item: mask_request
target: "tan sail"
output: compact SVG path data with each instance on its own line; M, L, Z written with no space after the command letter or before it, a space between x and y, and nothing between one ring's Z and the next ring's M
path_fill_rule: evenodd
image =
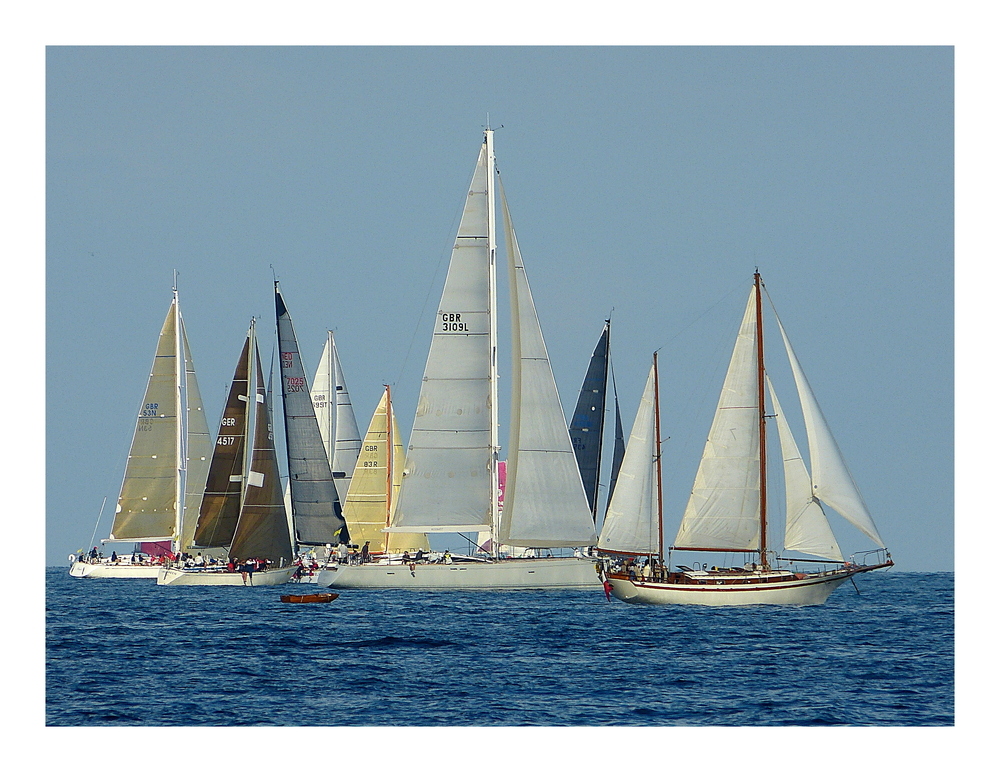
M370 553L379 554L414 549L430 550L425 533L384 533L383 529L389 524L398 494L405 459L397 425L391 410L390 394L387 387L374 413L362 443L361 450L348 493L343 512L353 544L361 545L368 541ZM391 462L388 448L391 440L393 451Z

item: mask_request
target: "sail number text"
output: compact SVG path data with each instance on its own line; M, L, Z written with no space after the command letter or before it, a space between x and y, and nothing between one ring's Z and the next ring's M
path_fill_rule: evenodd
M144 417L156 417L158 414L158 403L145 403L140 415Z
M442 331L449 332L469 332L468 323L461 321L461 313L447 313L441 312Z
M305 378L303 377L287 376L289 377L285 377L286 391L290 393L293 392L300 392L306 390Z
M284 370L286 368L290 368L293 366L294 352L282 352L281 355L281 366Z

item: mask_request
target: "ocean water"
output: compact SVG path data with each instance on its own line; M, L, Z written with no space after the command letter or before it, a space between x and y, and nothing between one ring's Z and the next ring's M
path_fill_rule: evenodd
M954 597L952 573L889 573L865 574L837 589L824 606L796 608L756 607L726 609L634 606L605 598L602 590L475 593L344 591L331 604L282 604L280 594L316 592L315 584L265 588L158 587L153 580L72 580L64 568L49 568L46 577L46 724L52 726L949 726L954 724Z

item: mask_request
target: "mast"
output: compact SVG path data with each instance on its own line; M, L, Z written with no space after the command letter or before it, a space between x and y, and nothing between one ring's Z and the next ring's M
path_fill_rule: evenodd
M186 502L185 477L185 450L184 443L186 420L182 382L186 377L185 359L182 349L179 301L177 286L177 274L175 269L174 274L173 291L175 378L175 411L176 419L175 464L176 468L175 483L175 517L174 536L170 550L176 554L182 547L182 521L184 506Z
M654 389L655 440L654 454L656 465L655 480L657 495L658 538L657 545L658 562L663 565L663 521L661 447L660 420L657 352L653 353Z
M767 491L766 484L767 480L766 469L766 416L764 399L765 381L762 312L761 280L759 272L755 271L754 279L756 310L757 344L756 348L757 362L757 393L758 399L757 406L759 419L760 493L760 536L759 540L760 556L760 563L765 571L769 569L767 554Z
M490 357L489 368L490 390L490 475L491 483L490 508L491 538L494 556L499 556L498 534L499 528L499 477L498 473L499 449L498 380L497 330L496 245L495 186L494 174L495 160L493 141L493 131L487 123L484 139L487 151L487 171L486 182L487 204L487 241L489 256L489 341Z
M394 453L392 429L392 421L391 390L389 385L385 383L386 399L386 527L390 526L390 515L392 507L393 457ZM389 553L388 546L389 535L385 536L385 552Z

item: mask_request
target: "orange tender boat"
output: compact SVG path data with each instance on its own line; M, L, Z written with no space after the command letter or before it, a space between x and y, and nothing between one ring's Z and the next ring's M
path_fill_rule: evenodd
M285 595L280 597L281 602L288 603L328 603L340 596L336 593L315 593L303 595Z

